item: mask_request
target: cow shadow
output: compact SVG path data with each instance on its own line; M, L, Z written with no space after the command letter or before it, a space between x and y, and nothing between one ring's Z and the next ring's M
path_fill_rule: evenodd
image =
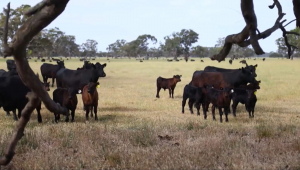
M100 111L106 112L104 111L113 112L111 111L116 112L124 112L129 111L127 112L141 111L145 111L145 109L134 108L132 107L116 106L112 106L114 107L102 107L101 106Z

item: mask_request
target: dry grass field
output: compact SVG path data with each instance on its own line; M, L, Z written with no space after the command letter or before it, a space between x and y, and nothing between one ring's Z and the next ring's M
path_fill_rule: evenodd
M164 60L157 60L143 61L114 59L109 62L105 59L96 61L108 63L105 71L108 77L100 78L98 117L99 121L92 119L86 124L81 95L77 95L79 102L75 116L75 123L66 123L62 121L57 124L53 123L54 115L43 107L42 111L43 123L37 124L36 112L34 112L25 131L25 135L18 144L15 156L10 164L2 169L130 169L300 169L300 82L299 73L300 60L267 59L264 63L262 60L247 60L248 64L258 64L257 71L257 79L262 81L261 88L257 93L258 100L256 105L255 118L249 119L243 105L239 105L236 119L230 114L228 123L219 123L219 114L216 114L217 121L212 121L211 112L208 113L208 119L204 120L202 112L200 116L190 114L187 105L185 114L181 114L181 106L183 87L190 82L193 72L209 65L227 68L238 68L244 66L236 61L231 66L227 61L220 63L205 59L203 64L197 58L195 62L168 62ZM171 77L175 74L182 74L182 81L177 84L173 99L168 98L168 91L160 91L161 99L156 99L156 80L158 76ZM1 108L0 115L0 155L3 155L16 123ZM76 69L84 64L77 60L65 61L66 68ZM41 62L32 62L30 64L34 71L40 73ZM5 62L1 59L0 68L6 68ZM169 135L169 139L159 139L159 135L164 136ZM52 96L53 89L48 93Z

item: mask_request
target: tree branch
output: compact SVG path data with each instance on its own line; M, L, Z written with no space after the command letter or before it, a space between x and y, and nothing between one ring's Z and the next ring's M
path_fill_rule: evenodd
M18 121L16 126L12 137L10 143L9 141L8 147L5 153L5 156L0 158L0 165L7 165L12 159L15 153L16 146L19 140L23 137L25 128L28 122L33 111L37 106L40 102L39 98L32 92L30 92L25 96L28 98L28 102L23 110L22 109L21 117Z
M12 53L12 49L9 47L8 42L8 26L10 15L10 3L8 3L7 8L6 10L4 7L4 12L5 16L6 16L4 25L3 30L3 45L4 51L3 49L4 57L10 56Z
M225 44L223 48L220 53L211 57L212 60L216 60L220 62L225 60L226 56L229 54L232 44L236 44L240 46L241 47L246 47L252 44L252 47L256 46L257 47L256 54L262 51L259 51L259 44L256 44L256 40L264 39L268 37L274 32L282 26L282 25L286 20L280 21L284 18L285 13L282 12L282 8L280 2L277 0L273 0L274 2L273 4L268 7L272 9L276 6L278 10L278 17L276 20L274 25L270 28L259 34L255 36L254 35L254 29L249 29L250 33L250 39L246 38L242 41L231 41L227 42L226 39L231 37L232 35L227 36L225 40ZM243 15L245 19L246 22L246 19L250 21L252 20L243 13L247 14L247 12L242 9ZM246 9L249 10L247 8L251 8L251 5L246 5ZM241 0L241 6L243 6L242 3L248 0ZM230 47L230 49L227 43L232 43ZM299 1L299 9L300 7L300 0L296 0ZM252 16L252 19L255 20L254 16ZM285 25L286 26L292 22L292 21ZM295 33L291 33L289 34L294 34L298 35ZM250 3L250 0L249 1L246 3ZM239 33L240 35L243 31ZM255 14L255 13L252 13L252 15ZM289 53L292 54L292 51ZM256 26L254 23L254 27ZM251 35L253 36L251 39ZM247 25L248 27L248 22ZM239 34L234 34L237 35ZM253 11L254 12L254 8Z
M34 73L31 68L26 58L26 48L29 43L35 35L39 33L41 30L47 26L57 17L63 12L69 0L48 0L47 5L42 8L36 8L37 10L28 10L32 11L27 14L36 14L27 19L27 20L17 31L11 43L7 49L11 49L11 53L6 53L7 56L13 55L17 68L18 73L20 78L25 85L29 87L32 91L34 93L42 100L48 110L57 114L69 115L67 110L59 105L53 102L44 88L40 81ZM5 157L0 159L0 165L5 165L9 163L12 158L14 154L15 147L17 143L20 138L20 133L23 132L32 112L36 102L36 97L31 97L29 101L26 106L22 112L22 116L24 120L19 121L16 127L17 133L13 137L10 143L7 151ZM9 17L9 10L6 10L6 17L7 15L6 21ZM8 25L8 20L6 24Z

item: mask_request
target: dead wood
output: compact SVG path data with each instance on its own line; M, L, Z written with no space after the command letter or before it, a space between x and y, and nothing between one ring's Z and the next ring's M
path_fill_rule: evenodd
M30 96L38 96L36 97L30 97L28 103L22 112L22 117L19 121L16 127L16 132L13 136L6 153L4 157L0 159L0 165L5 165L9 163L13 157L15 148L18 141L21 137L32 112L38 97L40 99L42 100L48 110L54 113L66 115L69 114L65 108L61 107L55 103L51 99L41 83L30 67L26 58L26 48L34 36L38 34L41 30L47 26L57 17L63 12L69 0L44 0L26 12L27 15L33 15L28 18L26 22L18 29L12 40L10 44L7 43L8 24L9 18L10 7L9 3L5 11L6 17L3 37L4 53L5 57L9 56L13 56L16 64L18 73L23 83L30 88L35 95Z

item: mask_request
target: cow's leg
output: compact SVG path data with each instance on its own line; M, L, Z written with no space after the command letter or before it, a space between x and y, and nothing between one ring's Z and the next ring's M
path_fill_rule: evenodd
M225 116L225 121L228 122L228 115L229 107L227 108L228 107L224 108ZM229 106L230 106L230 105L229 104Z
M184 109L186 102L187 98L184 96L183 95L182 106L182 114L184 114Z
M40 113L41 107L41 101L36 108L37 114L37 118L39 123L42 123L42 118Z
M69 117L69 113L68 115L66 116L65 117L65 122L69 122ZM68 113L70 112L69 108L68 110L67 108L68 112Z
M161 87L157 87L157 93L156 98L160 98L159 95L159 93L161 89Z
M207 117L207 115L209 104L209 102L206 102L205 105L205 110L204 119L208 118Z
M13 114L13 118L16 122L18 119L16 113L16 109L14 109L13 111L12 109Z
M55 78L53 76L52 79L52 87L54 87Z
M9 112L10 111L6 111L6 115L9 116L11 116Z
M216 107L212 106L212 115L214 122L216 120L215 115L215 108Z
M197 115L201 116L200 115L200 103L196 102L195 105L195 106L197 110Z
M190 98L188 102L190 113L193 114L193 107L194 101L191 99Z
M91 109L90 116L93 117L93 106L91 106Z
M218 110L219 108L220 121L222 124L222 114L223 116L222 108L219 107Z
M172 98L174 98L174 88L171 88Z
M205 106L206 108L206 104L204 103L202 103L203 115L206 115L207 114L206 110Z
M85 106L86 112L86 121L90 120L89 119L89 115L90 107L89 106Z
M169 90L169 98L171 98L171 92L172 94L171 90L172 92L171 88L167 89Z
M59 123L58 122L60 119L60 114L54 114L55 119L55 123Z
M75 109L72 109L71 112L71 118L72 116L71 121L72 122L74 122L75 113Z
M43 82L46 83L47 83L48 77L47 76L43 76Z
M93 108L94 108L95 120L97 121L98 120L97 113L97 109L98 105L94 105Z
M18 111L18 118L20 119L21 118L21 114L22 110L21 109L17 109Z
M233 101L232 108L233 112L233 116L236 117L236 109L239 102L237 101Z

